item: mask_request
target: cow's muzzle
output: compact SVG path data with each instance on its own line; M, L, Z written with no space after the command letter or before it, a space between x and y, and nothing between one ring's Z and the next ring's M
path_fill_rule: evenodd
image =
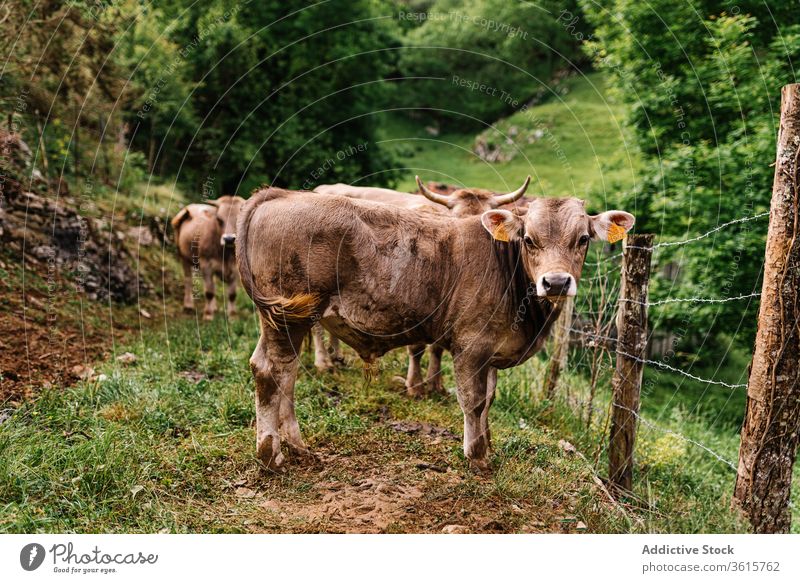
M577 286L574 278L571 274L563 272L548 272L539 277L537 281L537 295L541 297L575 296L577 292Z
M232 246L235 244L236 236L235 234L226 234L221 237L221 244L224 246Z

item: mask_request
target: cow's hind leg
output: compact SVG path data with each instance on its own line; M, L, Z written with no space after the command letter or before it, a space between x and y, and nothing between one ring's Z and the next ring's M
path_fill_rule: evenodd
M331 334L330 339L330 346L331 354L333 362L340 364L344 364L344 357L341 348L341 343L339 339Z
M488 419L489 407L493 399L494 387L490 396L488 390L490 367L457 360L455 368L457 384L457 396L464 415L464 452L473 470L480 472L489 470L488 458L490 450Z
M425 385L422 377L421 368L421 360L426 347L425 343L408 346L408 351L409 361L406 382L406 387L408 395L412 397L420 397L425 395Z
M333 369L333 363L327 350L326 349L324 341L324 328L318 323L312 327L312 334L315 359L315 367L320 371L329 371Z
M300 434L294 411L294 388L299 362L298 355L303 336L309 328L306 327L277 331L263 324L261 338L250 360L250 365L255 379L256 429L257 456L261 462L271 469L277 469L284 463L284 457L281 451L281 433L285 436L289 444L299 449L307 449Z
M232 317L236 315L236 297L238 281L238 276L234 273L228 276L230 277L226 283L226 298L227 304L226 309L228 317Z
M203 320L213 320L214 314L216 310L216 297L213 270L210 265L204 265L202 269L204 283L205 297L206 302L205 306Z
M191 259L181 258L184 276L184 287L183 310L187 313L194 313L193 282L193 265Z
M443 394L445 393L441 374L441 360L443 352L443 348L434 344L430 346L429 355L429 360L426 379L426 385L429 392Z

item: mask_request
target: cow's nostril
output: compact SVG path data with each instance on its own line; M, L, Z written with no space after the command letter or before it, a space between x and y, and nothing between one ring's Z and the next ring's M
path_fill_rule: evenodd
M551 285L549 281L544 277L542 279L542 287L547 291L551 289Z

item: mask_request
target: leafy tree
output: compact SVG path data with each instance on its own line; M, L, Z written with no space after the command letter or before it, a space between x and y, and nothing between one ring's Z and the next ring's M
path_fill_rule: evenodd
M609 6L582 0L583 10L596 30L594 40L586 46L598 66L611 72L616 82L617 96L629 105L628 123L641 150L649 160L650 171L635 192L627 193L628 205L637 209L639 230L658 233L661 241L688 239L729 221L768 211L771 189L781 86L795 80L792 64L800 54L800 29L797 15L783 6L772 7L774 19L767 18L761 2L739 2L736 14L725 13L727 3L693 0L677 3L665 0L640 3L630 0L617 0ZM659 249L655 259L662 268L653 284L653 298L674 297L727 298L759 291L767 218L729 226L695 243ZM668 304L655 310L660 328L673 330L686 339L682 347L699 350L699 340L727 331L749 347L756 322L757 301L692 306ZM702 350L715 352L716 342Z
M265 182L296 188L310 188L320 182L353 181L368 175L370 183L389 183L393 178L392 172L381 172L392 165L390 157L375 141L377 126L372 114L383 106L388 89L383 78L392 70L394 57L386 47L396 43L392 28L377 17L377 3L367 0L346 2L338 0L313 6L301 1L240 3L219 0L201 5L188 1L168 3L167 15L175 21L175 41L183 48L197 88L190 96L198 121L191 136L175 135L176 141L186 151L183 165L173 153L168 166L180 170L181 176L196 185L212 182L221 192L246 191Z
M577 10L573 2L546 0L542 2L509 2L505 0L438 0L428 11L423 25L408 31L400 65L404 76L418 78L406 80L402 85L403 95L410 106L432 108L436 116L446 119L450 124L482 129L481 124L470 121L470 116L484 121L492 121L517 109L537 93L545 91L556 69L569 67L567 61L581 57L577 38L568 27L571 17Z

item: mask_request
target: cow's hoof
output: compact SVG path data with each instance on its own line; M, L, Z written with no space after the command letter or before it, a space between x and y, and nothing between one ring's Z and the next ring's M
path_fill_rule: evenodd
M275 436L267 435L259 441L257 448L257 456L260 462L267 468L273 471L279 471L285 460L284 456L280 450L280 440Z
M432 394L445 395L447 394L445 390L442 382L440 378L436 378L438 379L427 381L426 385L428 390Z
M334 369L334 367L332 363L328 363L322 362L324 363L315 363L315 367L319 373L331 373Z
M406 386L406 390L407 394L410 398L417 399L421 399L427 397L427 392L424 385Z
M215 315L206 313L205 315L204 313L203 320L206 321L213 321Z
M478 475L485 475L491 473L491 468L489 463L487 459L470 459L469 462L470 470L474 473Z
M288 451L292 458L300 460L300 461L313 464L319 461L319 457L304 444L301 446L287 443Z
M183 307L183 313L188 314L194 314L195 312L195 310L193 306L189 306L185 305Z

